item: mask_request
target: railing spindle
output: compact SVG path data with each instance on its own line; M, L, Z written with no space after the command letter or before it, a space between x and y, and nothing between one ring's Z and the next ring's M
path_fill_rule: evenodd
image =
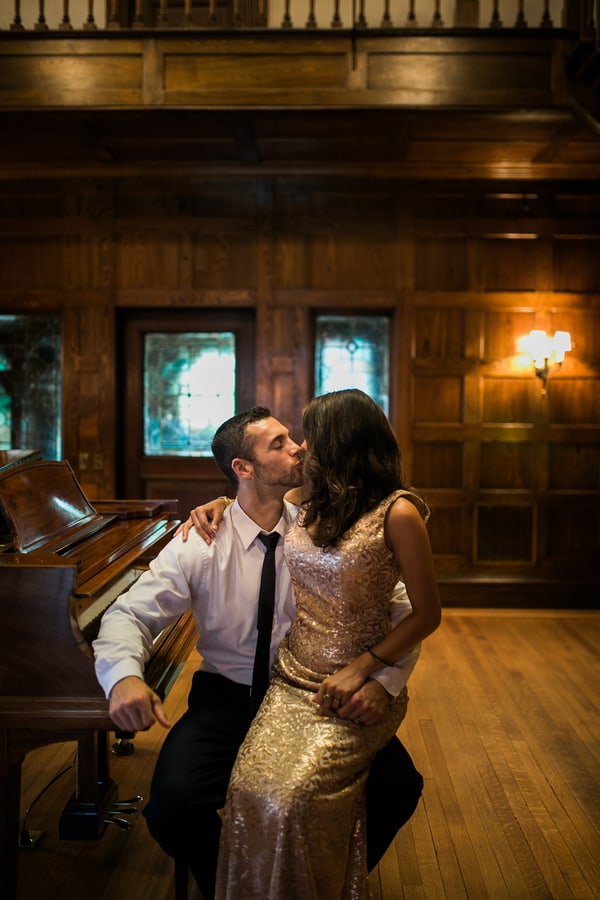
M519 0L518 5L518 11L517 18L515 24L515 28L527 28L528 24L524 14L524 0Z
M585 33L589 34L595 32L594 9L594 0L588 0L585 4L585 11L583 15ZM600 0L595 0L597 1L599 8L598 18L600 22Z
M393 25L392 19L390 13L390 0L385 0L384 5L384 10L382 18L380 27L385 28L391 28Z
M118 28L120 25L118 14L118 0L111 0L110 6L110 10L108 16L107 23L107 27L110 29Z
M45 15L45 0L38 0L39 4L39 13L38 18L34 26L34 31L45 31L49 30L46 22Z
M492 16L490 22L490 28L502 28L503 24L499 14L499 0L493 0L493 7Z
M317 28L317 22L315 14L315 0L309 0L309 11L308 16L305 27L310 29Z
M20 12L20 0L14 0L15 4L15 12L13 20L10 26L10 31L24 31L25 29L22 23Z
M436 28L440 28L444 26L444 22L441 13L441 0L435 0L435 7L434 14L432 20L431 27Z
M368 23L365 14L365 0L360 0L359 5L359 13L358 18L356 22L356 26L360 28L368 28Z
M93 8L94 0L88 0L88 13L87 18L83 26L83 30L96 30L96 27Z
M284 14L281 25L281 29L289 29L293 28L293 24L290 13L290 0L285 0L284 10Z
M334 14L331 23L331 28L341 28L343 25L339 10L340 4L340 0L334 0Z
M168 23L168 10L167 8L168 0L160 0L158 15L157 20L159 26L166 26Z
M63 16L58 26L59 30L65 31L69 31L73 30L72 25L70 20L69 9L69 0L63 0Z
M135 9L133 21L132 26L135 29L139 29L144 27L143 6L143 0L135 0Z
M407 26L416 28L417 24L417 20L415 12L415 4L416 0L409 0L409 9L407 17Z
M543 13L540 23L540 28L553 28L553 21L550 15L550 0L544 0L544 4Z

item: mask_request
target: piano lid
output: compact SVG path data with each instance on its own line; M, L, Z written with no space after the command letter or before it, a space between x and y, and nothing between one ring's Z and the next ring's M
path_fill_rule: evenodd
M0 530L10 531L12 538L11 550L26 553L43 546L45 551L58 552L63 548L94 534L113 519L114 515L103 515L97 512L84 495L68 461L39 461L6 470L0 470L0 511L5 521L4 528L0 522ZM46 503L40 503L40 496L45 497Z

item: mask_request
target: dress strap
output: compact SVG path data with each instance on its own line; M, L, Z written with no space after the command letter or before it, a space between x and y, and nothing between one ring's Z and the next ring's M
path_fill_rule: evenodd
M386 509L390 507L395 501L401 497L406 499L414 504L424 521L427 522L430 515L430 510L427 504L419 495L414 492L409 490L401 489L388 496L383 502L386 503Z

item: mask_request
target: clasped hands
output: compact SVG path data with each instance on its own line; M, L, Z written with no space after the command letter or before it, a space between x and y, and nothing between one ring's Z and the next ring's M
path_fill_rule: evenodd
M381 721L389 706L391 698L386 689L377 681L369 678L358 687L354 686L357 676L349 677L346 667L333 675L326 678L320 686L313 700L323 715L332 715L352 721L359 725L373 725Z

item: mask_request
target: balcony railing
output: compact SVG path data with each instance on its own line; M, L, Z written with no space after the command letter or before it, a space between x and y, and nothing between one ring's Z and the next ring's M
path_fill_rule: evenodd
M550 29L568 26L588 35L597 35L600 0L516 0L379 0L3 0L0 11L0 29L15 32L67 32L107 30L140 30L244 28L297 30L364 29L376 30L387 29L449 30L464 29Z

